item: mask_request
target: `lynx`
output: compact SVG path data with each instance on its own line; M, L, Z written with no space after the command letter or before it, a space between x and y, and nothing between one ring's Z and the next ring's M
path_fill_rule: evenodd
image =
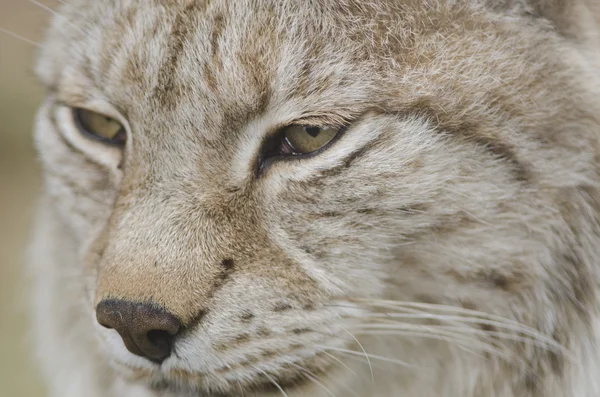
M58 10L41 51L36 71L48 92L37 117L35 137L46 180L32 247L34 328L39 359L53 397L327 397L600 397L600 3L592 0L102 0L68 0Z

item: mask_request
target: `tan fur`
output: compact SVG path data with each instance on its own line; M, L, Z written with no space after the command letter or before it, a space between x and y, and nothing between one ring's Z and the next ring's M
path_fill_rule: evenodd
M595 397L600 395L600 123L600 6L593 0L505 0L501 1L345 0L202 0L69 0L51 27L36 71L50 92L38 115L36 138L46 178L32 258L37 296L34 302L38 351L54 397L248 396L497 397ZM151 303L175 314L185 326L172 355L160 367L127 352L116 333L95 323L94 305L106 297ZM313 157L272 162L261 174L255 170L262 141L281 127L302 120L322 126L350 121L350 127L328 149ZM123 151L85 138L75 129L67 107L85 107L118 119L128 129L128 144Z

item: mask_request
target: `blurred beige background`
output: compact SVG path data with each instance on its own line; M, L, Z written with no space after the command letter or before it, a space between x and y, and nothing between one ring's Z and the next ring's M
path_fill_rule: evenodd
M33 62L35 58L36 46L14 38L4 32L0 31L0 397L36 397L45 395L39 374L32 358L28 333L28 294L24 261L27 238L30 232L32 217L39 191L40 181L31 136L32 122L36 107L43 96L43 91L37 83L32 71ZM0 30L8 30L39 42L51 14L27 0L0 0ZM54 0L39 0L50 7L56 7L59 2Z

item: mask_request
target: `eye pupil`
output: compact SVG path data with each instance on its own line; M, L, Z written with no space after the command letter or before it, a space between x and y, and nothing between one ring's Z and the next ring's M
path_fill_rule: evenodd
M306 127L306 129L305 129L308 134L314 138L318 136L320 134L321 130L321 128L313 126L309 126L311 127Z

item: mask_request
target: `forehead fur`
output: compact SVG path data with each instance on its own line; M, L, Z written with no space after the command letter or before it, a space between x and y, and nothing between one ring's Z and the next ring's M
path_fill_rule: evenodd
M143 130L139 140L161 138L164 124L183 133L192 129L190 138L202 136L212 142L224 133L235 134L242 125L271 106L279 106L283 112L293 108L299 116L319 115L338 122L365 111L367 107L401 110L403 104L415 101L416 96L443 96L451 89L455 98L442 105L470 107L468 98L484 84L489 92L502 85L516 88L527 83L527 76L516 76L507 70L506 58L535 74L541 53L532 50L546 38L537 35L539 28L525 28L516 36L499 16L491 14L475 2L380 1L367 3L356 1L264 1L193 1L187 2L145 1L142 8L138 2L129 1L75 4L78 9L63 8L64 18L57 18L37 71L47 85L80 100L96 95L113 105ZM529 35L532 40L525 44L518 35ZM507 57L494 57L495 53L506 53ZM481 60L476 69L470 66Z

